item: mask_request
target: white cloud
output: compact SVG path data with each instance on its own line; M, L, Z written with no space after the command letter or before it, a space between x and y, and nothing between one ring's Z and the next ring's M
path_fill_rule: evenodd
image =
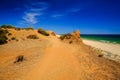
M46 9L48 9L49 5L48 3L44 2L33 2L35 3L31 3L28 5L24 5L24 6L26 9L26 11L24 11L24 14L22 18L24 20L20 21L20 25L21 23L24 24L36 24L38 22L38 18L36 18L42 15L45 15L43 14Z
M82 9L78 8L72 8L67 10L63 13L59 14L54 14L50 16L54 18L65 16L71 14L69 13L74 13L80 11Z
M53 17L53 18L65 16L67 14L54 14L50 16Z
M41 15L43 14L37 13L25 13L25 16L23 16L24 21L26 21L28 23L34 24L38 22L36 17Z
M42 11L43 11L47 9L48 8L43 7L45 8L32 8L29 10L35 12Z
M55 14L50 17L57 17L64 16L59 14Z

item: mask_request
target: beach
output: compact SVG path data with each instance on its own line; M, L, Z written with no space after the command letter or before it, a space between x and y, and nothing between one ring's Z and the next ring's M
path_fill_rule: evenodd
M83 39L83 41L85 44L90 46L96 49L101 51L102 54L106 57L115 61L120 62L120 44L107 43L98 41L91 40Z
M98 49L104 50L110 52L114 54L120 55L120 44L117 44L107 43L96 41L84 39L83 40L84 43L93 47L100 48Z

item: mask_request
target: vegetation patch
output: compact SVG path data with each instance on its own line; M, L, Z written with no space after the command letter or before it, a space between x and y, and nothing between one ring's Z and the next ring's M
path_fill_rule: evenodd
M70 39L72 35L69 33L61 36L60 37L61 40L67 39Z
M49 36L49 33L48 33L44 30L40 28L38 29L38 33L39 33L45 36Z
M7 39L9 39L5 36L8 34L8 31L4 29L0 28L0 45L3 44L7 43Z
M11 25L1 25L0 27L3 28L12 28L14 29L17 28Z
M16 37L12 37L11 40L16 40Z
M12 33L8 33L8 36L12 35Z
M15 28L15 30L19 31L23 29L21 28Z
M30 35L26 37L29 39L38 39L40 38L36 35Z
M7 38L6 37L2 38L0 36L0 45L3 44L7 43Z
M30 27L24 28L26 30L34 30L34 29L31 25Z
M98 57L103 57L103 54L99 54Z
M16 28L14 29L18 31L23 30L34 30L34 28L32 27L29 27L25 28Z
M73 42L74 41L69 41L69 44L72 44Z
M23 62L24 58L24 56L22 55L18 55L20 56L17 56L15 61L14 62L14 63Z

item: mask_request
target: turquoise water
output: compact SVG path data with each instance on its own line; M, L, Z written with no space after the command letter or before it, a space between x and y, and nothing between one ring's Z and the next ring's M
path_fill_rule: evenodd
M103 42L108 43L120 44L120 35L81 35L82 40L83 39L87 39L92 40L99 41Z

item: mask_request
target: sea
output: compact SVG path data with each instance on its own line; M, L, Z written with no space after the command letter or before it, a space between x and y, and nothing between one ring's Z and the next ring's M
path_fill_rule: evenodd
M99 35L101 34L81 34L81 38L84 39L93 40L102 42L107 43L120 44L120 34L118 35L112 35L108 34L110 35L105 34Z

